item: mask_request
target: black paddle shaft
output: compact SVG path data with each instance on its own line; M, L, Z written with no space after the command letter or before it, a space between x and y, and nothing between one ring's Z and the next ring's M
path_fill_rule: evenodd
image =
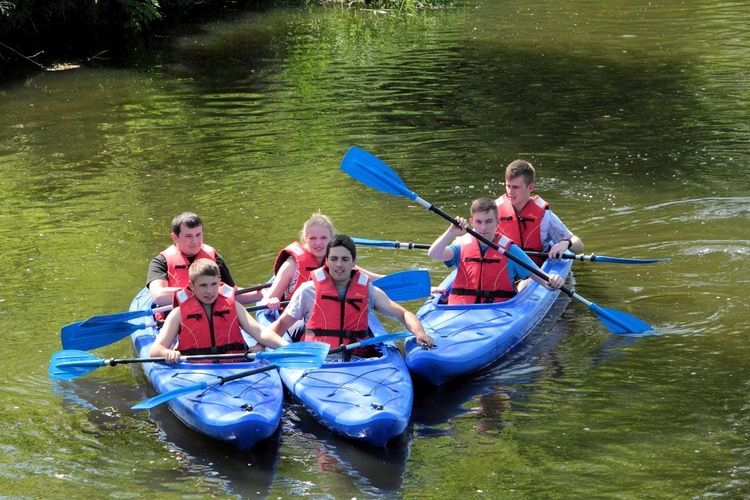
M472 229L467 227L466 231L474 237L498 251L509 259L527 269L534 274L548 282L549 282L549 276L539 269L531 266L522 260L508 252L505 251L495 243L484 237ZM433 205L430 204L429 210L439 215L455 225L460 227L457 220ZM575 292L566 286L564 285L559 289L571 297L573 297Z

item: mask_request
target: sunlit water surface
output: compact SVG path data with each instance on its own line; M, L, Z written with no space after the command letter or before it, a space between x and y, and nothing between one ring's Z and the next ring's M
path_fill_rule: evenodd
M303 494L318 498L516 496L527 498L748 496L750 350L746 338L750 200L747 39L749 7L739 2L708 6L695 1L624 2L475 2L418 14L326 7L249 11L190 31L128 68L85 67L5 82L0 90L0 242L0 331L4 344L0 383L0 495L11 497L126 497L222 495L275 498ZM485 373L433 390L422 387L417 391L413 423L406 434L383 450L365 449L331 435L293 404L288 405L278 435L249 453L234 452L185 428L163 407L149 414L130 411L130 405L152 395L137 368L105 367L72 382L51 381L46 374L51 354L60 348L60 327L95 315L123 311L144 282L149 259L169 244L169 221L183 209L201 214L207 239L226 258L239 285L250 285L267 279L277 250L295 238L308 214L319 209L333 217L339 231L359 237L429 243L446 228L444 221L412 202L369 189L338 170L342 156L352 144L366 148L388 162L414 192L450 213L466 216L471 199L500 194L503 166L520 156L538 166L537 190L592 251L598 255L672 259L655 265L575 264L575 288L586 299L638 316L656 327L656 335L637 338L613 335L583 303L563 301L522 346ZM446 270L419 251L362 248L361 264L383 273L412 268L429 268L437 285ZM125 341L95 351L100 357L130 357L132 347Z

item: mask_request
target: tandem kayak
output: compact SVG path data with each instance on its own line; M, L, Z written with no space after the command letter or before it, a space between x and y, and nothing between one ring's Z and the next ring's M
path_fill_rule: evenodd
M379 447L385 446L390 440L402 434L410 421L413 403L413 388L410 374L399 349L391 342L375 345L374 349L380 353L379 357L362 358L345 361L329 359L322 367L314 370L304 370L281 368L279 372L284 385L297 402L321 424L333 432L349 439ZM387 335L385 328L376 316L370 312L368 324L373 336ZM276 312L262 311L256 315L260 324L268 325L278 317Z
M175 398L166 403L174 415L187 426L205 435L228 443L244 451L251 449L255 444L272 436L279 427L283 404L283 386L276 370L269 370L220 385L214 385L206 389ZM157 363L143 363L143 369L146 377L158 394L203 382L213 382L222 377L267 365L266 361L243 362L226 363L180 363L176 365ZM147 357L158 332L155 326L148 326L130 335L139 357ZM130 307L131 311L148 309L153 304L148 290L144 289L135 297ZM152 316L132 321L146 325L154 321Z
M414 338L408 338L404 345L407 366L413 374L435 386L440 385L453 378L474 372L494 363L523 340L546 315L552 307L560 292L548 290L532 280L521 292L508 301L488 304L454 305L439 304L440 296L429 298L416 314L420 320L426 333L433 337L435 344L432 349L427 350L418 345ZM568 277L573 261L568 259L546 260L541 269L546 273L555 272L564 278ZM456 274L456 269L438 286L447 290L452 284Z

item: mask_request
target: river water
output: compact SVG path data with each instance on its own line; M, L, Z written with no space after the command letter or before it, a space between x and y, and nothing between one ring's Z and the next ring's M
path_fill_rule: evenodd
M750 348L747 337L750 212L748 45L750 7L741 2L710 5L697 1L509 1L471 1L446 9L414 13L317 6L235 12L222 21L193 27L120 68L87 65L71 71L43 72L0 86L0 332L5 346L0 364L0 496L12 498L110 498L223 496L283 498L301 494L317 498L595 497L606 498L750 496ZM124 311L145 280L149 259L168 245L171 217L186 209L201 214L207 241L225 257L239 286L265 281L277 250L294 239L309 214L320 209L332 217L339 231L358 237L429 243L446 228L443 220L411 202L366 188L338 170L343 154L355 144L386 160L414 192L448 212L465 216L471 199L500 194L504 165L521 156L538 168L537 190L591 251L599 255L672 259L652 266L575 262L575 289L586 299L639 317L656 327L656 335L637 338L614 335L582 303L563 301L522 347L485 373L416 395L413 423L403 437L378 451L337 439L290 403L277 437L248 453L239 453L189 431L164 409L136 414L129 406L152 395L138 368L107 367L71 382L51 381L46 373L51 355L60 348L60 327L95 315ZM361 264L383 273L415 268L429 269L436 285L447 271L420 251L362 248ZM131 357L130 343L122 341L94 352L101 357Z

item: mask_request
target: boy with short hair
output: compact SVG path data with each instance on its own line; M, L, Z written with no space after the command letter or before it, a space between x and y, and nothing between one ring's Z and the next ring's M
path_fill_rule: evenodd
M257 322L234 297L234 289L220 281L220 270L216 262L209 259L197 259L189 266L189 276L190 284L175 294L176 307L169 313L161 330L150 350L150 355L154 357L164 357L167 363L174 363L179 361L182 354L186 355L235 353L244 353L247 349L240 327L260 344L269 347L281 347L288 342L267 328L261 326ZM175 338L179 338L177 347L173 347Z

